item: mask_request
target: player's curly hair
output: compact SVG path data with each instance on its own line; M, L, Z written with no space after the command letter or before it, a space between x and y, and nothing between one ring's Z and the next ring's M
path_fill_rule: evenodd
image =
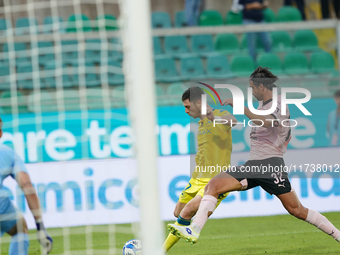
M268 68L259 66L256 69L250 76L249 80L253 81L254 85L258 87L261 83L262 84L270 90L274 89L272 88L274 87L278 87L274 84L278 79L278 77L271 72L270 72Z
M185 91L182 95L182 100L183 102L188 99L190 100L188 101L196 102L197 100L201 100L201 95L204 94L203 90L200 88L196 86L197 87L191 87Z

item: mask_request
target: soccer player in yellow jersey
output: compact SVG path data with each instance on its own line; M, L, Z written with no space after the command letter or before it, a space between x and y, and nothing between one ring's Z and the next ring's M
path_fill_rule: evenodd
M190 181L182 193L175 207L174 214L177 220L174 224L186 226L190 224L191 218L195 215L204 194L204 188L211 178L218 174L216 167L229 167L232 148L231 124L236 125L236 118L226 110L214 109L207 104L207 114L202 116L201 109L201 97L204 92L198 87L191 87L183 93L182 98L183 105L187 114L195 119L200 118L198 122L199 126L197 136L198 151L195 158L196 164L195 171L193 171ZM170 232L163 246L166 252L180 239ZM216 208L221 202L230 193L224 193L219 196ZM207 169L213 169L216 171L207 171ZM225 124L215 124L217 123L227 123Z

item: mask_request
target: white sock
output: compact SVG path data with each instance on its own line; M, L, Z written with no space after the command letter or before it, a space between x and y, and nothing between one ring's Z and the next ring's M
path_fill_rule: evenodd
M310 209L308 209L308 213L306 221L311 224L315 226L319 229L326 233L326 234L330 235L336 240L340 242L340 232L326 217L322 215L318 212L314 210Z
M192 228L199 234L203 228L208 218L208 214L209 212L213 212L215 210L217 202L217 198L214 197L210 195L204 195L200 204L199 208L193 221L191 225Z

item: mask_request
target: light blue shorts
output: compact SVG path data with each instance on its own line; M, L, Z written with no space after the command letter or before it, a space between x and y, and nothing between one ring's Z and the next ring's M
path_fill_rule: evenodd
M3 236L3 234L9 231L13 228L17 221L18 217L20 217L20 215L19 211L15 208L13 204L8 197L0 197L0 236Z

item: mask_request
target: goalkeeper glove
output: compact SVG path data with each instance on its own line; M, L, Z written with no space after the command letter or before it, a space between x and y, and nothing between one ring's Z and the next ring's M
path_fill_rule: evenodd
M42 221L42 219L38 219L40 220L36 220L37 232L37 238L41 245L43 249L43 254L47 254L52 250L53 242L52 238L50 236L47 232Z

